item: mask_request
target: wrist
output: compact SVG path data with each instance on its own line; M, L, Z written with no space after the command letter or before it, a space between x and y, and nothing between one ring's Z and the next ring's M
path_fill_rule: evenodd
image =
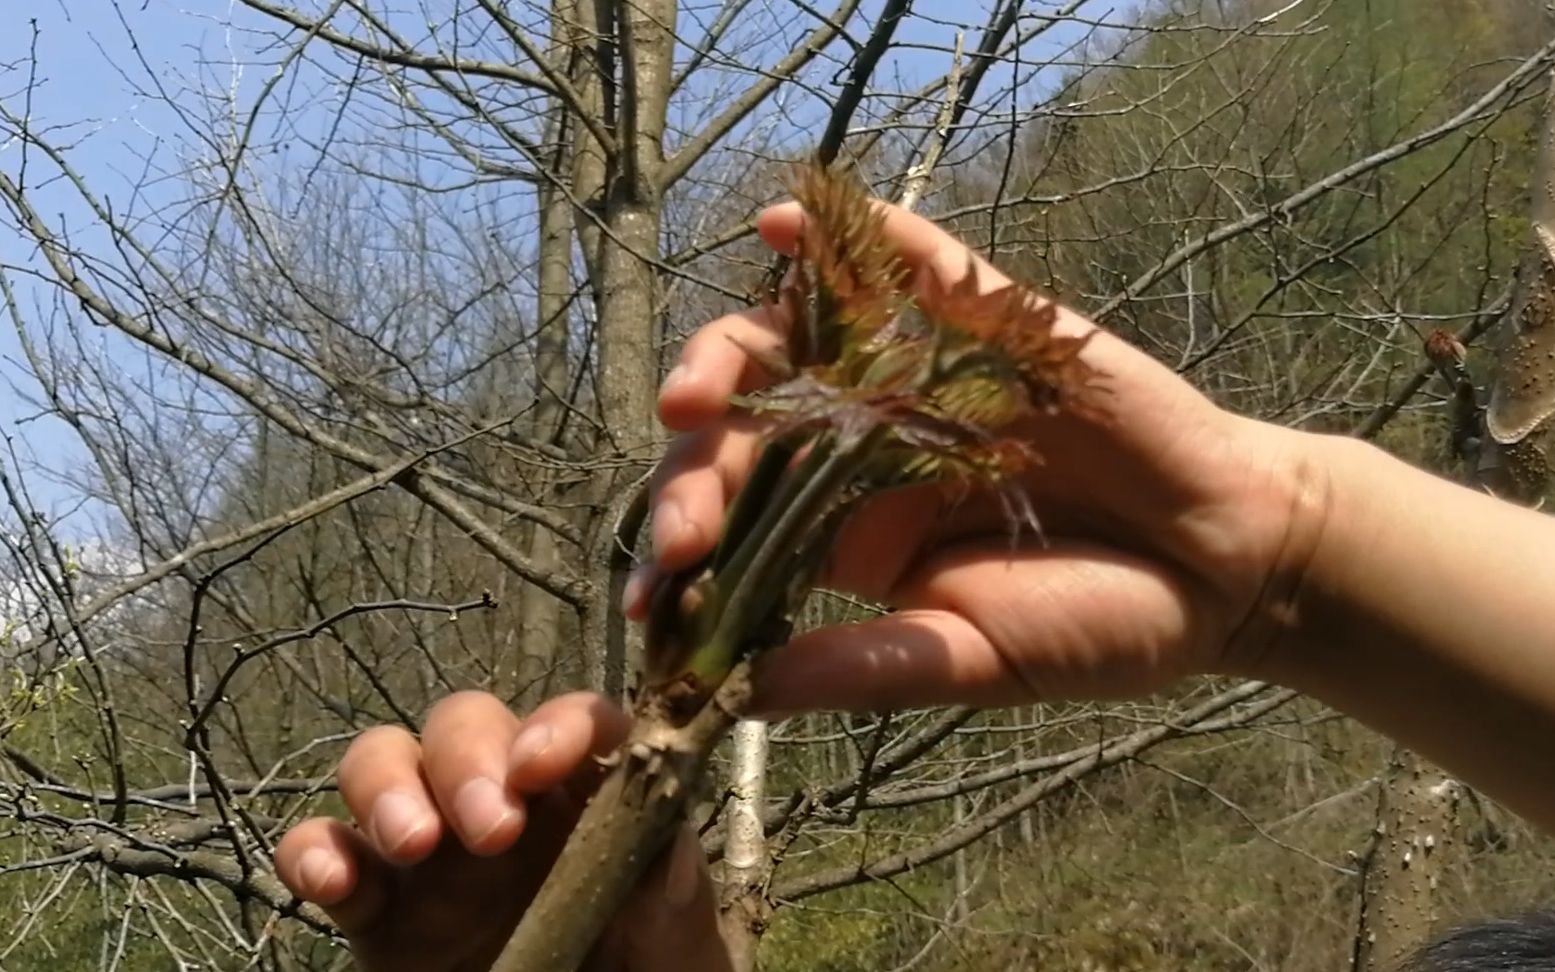
M1424 577L1415 578L1432 558L1444 558L1455 545L1445 539L1457 507L1464 498L1496 507L1500 504L1418 468L1369 443L1352 437L1281 430L1291 467L1308 481L1313 502L1294 504L1290 550L1285 564L1272 575L1272 597L1265 599L1263 637L1237 646L1227 672L1322 694L1346 671L1362 664L1379 643L1399 640L1427 610L1430 600L1448 595Z
M1311 552L1295 573L1281 624L1269 624L1263 641L1248 639L1224 671L1294 688L1375 729L1462 777L1518 812L1550 826L1555 816L1547 780L1555 768L1555 616L1546 581L1555 537L1552 519L1427 472L1366 443L1334 437L1306 436L1288 439L1305 469L1323 471L1326 487Z
M1267 480L1259 505L1276 524L1256 595L1229 639L1223 655L1222 673L1285 684L1304 683L1301 671L1313 658L1303 647L1328 636L1338 623L1332 595L1336 588L1331 565L1345 561L1357 534L1340 523L1354 513L1348 508L1372 454L1381 454L1371 445L1352 438L1304 432L1242 419L1250 451L1264 454Z

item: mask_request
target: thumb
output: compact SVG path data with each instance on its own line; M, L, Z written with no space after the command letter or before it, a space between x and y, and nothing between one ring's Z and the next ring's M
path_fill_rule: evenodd
M669 847L652 866L615 921L601 949L606 961L597 967L617 972L731 972L732 967L718 927L717 896L697 834L688 827L682 827Z

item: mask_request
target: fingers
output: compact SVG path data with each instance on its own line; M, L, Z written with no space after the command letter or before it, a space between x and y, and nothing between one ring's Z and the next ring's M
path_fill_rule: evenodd
M338 774L340 793L376 853L391 864L410 865L427 859L450 827L466 850L481 857L508 850L523 830L526 816L525 794L539 794L578 773L589 778L587 757L608 753L625 735L628 723L625 714L596 696L581 692L548 701L522 722L488 693L462 692L443 700L429 712L420 742L403 728L379 727L362 734L347 751Z
M866 711L952 704L1001 706L1041 699L1129 696L1152 690L1197 668L1195 648L1204 645L1203 664L1216 635L1198 628L1203 594L1160 566L1115 551L1065 545L1012 552L994 540L937 555L916 569L893 596L906 610L860 624L819 629L771 652L757 672L755 709L768 717L818 710Z
M655 566L660 572L673 572L696 561L716 544L722 524L723 512L746 478L762 441L756 422L733 420L676 439L655 473L652 535Z
M773 379L752 356L782 349L787 323L779 308L768 306L726 316L702 327L685 342L679 362L666 378L659 397L660 417L670 429L684 431L700 427L726 413L731 394L750 392Z
M442 701L429 714L423 734L423 772L446 819L452 822L467 850L482 857L510 849L524 827L527 810L525 795L536 796L566 784L577 793L591 792L601 773L595 758L609 754L625 737L630 723L625 713L595 694L578 692L548 700L521 722L500 700L486 693L463 692Z
M337 925L348 935L372 925L388 898L387 873L362 836L340 821L327 818L312 818L298 825L285 835L276 850L275 862L278 875L289 890L304 900L320 905Z
M323 907L352 940L353 952L366 969L428 968L427 958L497 945L543 878L605 770L595 758L613 751L628 733L627 714L597 695L578 693L549 700L522 721L490 694L463 691L446 699L430 710L420 739L399 728L377 728L361 735L347 751L337 775L340 792L360 828L323 818L305 821L285 836L276 852L277 874L300 897Z
M965 618L943 610L907 611L852 625L822 628L798 638L762 659L756 674L753 712L765 718L776 719L810 711L874 712L908 707L959 704L996 707L1034 699L1035 689L1015 681L998 647Z
M504 793L507 751L517 730L517 719L490 695L461 692L441 702L429 713L422 742L398 727L377 727L357 738L342 760L338 776L341 795L377 852L388 862L405 865L422 862L437 848L450 823L467 849L479 855L492 854L512 844L522 826L522 806Z
M433 852L444 835L444 827L421 772L421 746L412 734L402 728L385 726L368 730L355 740L342 759L337 776L340 794L378 854L391 863L409 865L423 860Z
M612 925L606 947L615 963L612 968L633 972L728 972L732 967L718 927L715 889L706 865L706 858L694 831L682 827L671 845L649 870Z
M442 701L429 712L422 733L422 772L444 819L452 825L466 849L479 856L487 856L507 849L517 837L524 823L524 802L507 787L510 748L519 732L519 719L491 694L462 691Z
M597 760L613 752L625 738L630 727L629 717L622 710L594 693L579 692L555 698L544 703L524 722L522 730L513 741L507 755L510 787L521 793L536 794L565 784L577 796L587 796L603 774Z

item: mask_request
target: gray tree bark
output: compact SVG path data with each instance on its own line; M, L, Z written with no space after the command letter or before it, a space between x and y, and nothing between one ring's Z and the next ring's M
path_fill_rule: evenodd
M1462 855L1457 833L1461 786L1405 750L1396 750L1379 795L1378 821L1372 844L1363 861L1361 907L1353 966L1356 972L1390 972L1428 940L1441 914L1441 881Z
M568 313L571 300L571 262L574 221L571 202L560 185L554 183L540 187L540 206L535 355L535 402L531 417L531 435L536 441L557 444L564 422L569 384L568 343ZM523 688L525 705L534 705L551 693L561 640L562 603L534 585L525 584L520 593L519 685ZM561 177L569 159L568 117L565 107L553 103L547 127L555 152L551 170ZM561 553L555 535L546 529L530 526L528 552L531 561L552 570L561 566ZM558 498L554 474L538 462L530 476L539 503L547 505ZM551 17L556 31L564 30L573 6L570 0L554 0Z
M720 927L728 947L734 972L756 972L759 968L757 951L773 910L766 894L772 863L764 833L765 776L768 753L768 729L764 722L742 721L735 726L732 739L734 759L730 771L730 799L720 904Z
M1522 255L1508 334L1501 350L1485 416L1486 436L1480 452L1477 475L1481 485L1506 498L1529 505L1542 502L1548 491L1550 447L1555 425L1555 76L1552 72L1552 87L1545 105L1539 155L1530 185L1529 226Z
M597 593L582 615L587 686L615 698L623 698L628 668L628 630L616 608L626 579L619 557L613 556L616 531L628 498L652 462L655 442L654 402L659 375L656 327L659 319L657 268L662 200L660 185L667 108L673 80L674 32L678 5L672 0L652 0L622 6L599 0L579 4L580 33L601 38L581 59L585 73L592 69L588 101L599 106L617 141L615 153L605 153L591 134L581 131L574 162L574 192L587 211L580 223L580 237L593 255L590 268L595 299L596 394L604 452L615 459L598 477L596 498L606 513L595 521L591 549L598 569L593 579Z

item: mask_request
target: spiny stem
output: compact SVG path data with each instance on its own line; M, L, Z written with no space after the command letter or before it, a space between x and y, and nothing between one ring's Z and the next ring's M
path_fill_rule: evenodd
M619 762L584 809L561 855L489 972L571 972L578 969L639 880L670 841L718 743L723 739L748 701L750 687L748 667L737 665L712 699L686 725L671 728L655 713L652 701L641 707L627 743L617 753Z

